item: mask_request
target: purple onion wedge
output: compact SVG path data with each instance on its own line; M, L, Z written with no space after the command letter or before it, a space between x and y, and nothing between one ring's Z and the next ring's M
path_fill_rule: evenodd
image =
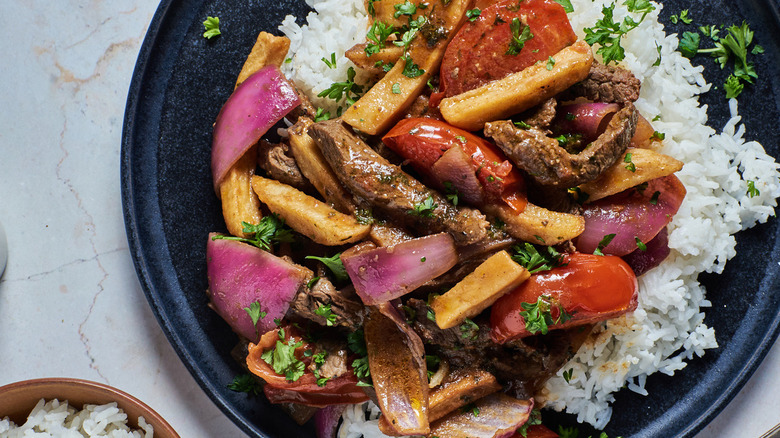
M473 408L469 410L457 410L440 420L432 423L430 435L435 436L455 438L505 438L512 437L517 429L527 422L533 407L533 401L516 399L503 393L494 393L478 400L473 404Z
M283 317L287 311L293 298L300 287L312 274L307 270L248 244L236 241L221 239L214 240L215 233L210 233L207 245L207 271L209 286L208 295L210 299L210 306L226 321L235 332L256 343L260 335L275 328L274 319ZM259 312L264 312L255 325L246 309L251 308L253 303L259 303Z
M347 272L355 287L357 293L366 305L374 305L398 298L446 272L456 264L458 259L453 239L447 232L410 240L388 247L381 247L342 257L342 261Z

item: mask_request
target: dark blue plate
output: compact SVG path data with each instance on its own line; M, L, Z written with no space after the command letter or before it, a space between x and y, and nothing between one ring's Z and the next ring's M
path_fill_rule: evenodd
M212 400L249 435L259 437L314 436L312 426L300 427L261 397L251 398L225 388L242 369L230 354L237 337L206 304L205 246L208 232L225 230L218 201L213 191L210 174L211 127L223 103L232 92L234 80L260 29L273 32L288 12L303 18L308 9L302 1L278 0L163 0L150 26L137 62L129 93L125 117L121 161L122 194L127 235L139 280L165 334L189 370ZM643 397L625 390L617 394L613 418L606 431L611 436L662 437L693 436L727 404L753 373L778 334L780 323L780 285L777 261L780 257L777 220L738 235L738 255L720 276L701 275L714 307L707 312L706 323L715 328L720 347L691 362L685 370L672 377L656 374L648 379L649 396ZM780 29L777 0L665 0L662 21L668 24L668 16L687 8L697 24L739 24L744 18L756 32L755 40L767 50L756 62L760 80L740 96L740 109L748 128L748 139L762 140L769 153L778 157L777 129L780 88L778 36ZM711 125L718 130L729 116L722 90L714 90L701 98L710 106ZM220 16L222 35L209 41L201 36L206 16ZM708 59L703 59L709 81L721 85L726 76ZM694 30L679 23L672 31ZM566 416L552 416L556 421L571 422Z

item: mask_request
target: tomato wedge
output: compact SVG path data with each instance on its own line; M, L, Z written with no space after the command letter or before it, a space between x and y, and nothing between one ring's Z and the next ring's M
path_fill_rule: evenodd
M271 403L283 403L292 402L315 407L324 407L335 404L350 404L363 402L368 400L367 394L357 385L358 380L350 368L346 374L327 381L322 387L317 384L317 378L308 368L311 358L305 356L304 351L313 349L311 345L304 341L291 326L270 331L264 334L256 344L250 344L247 359L248 370L265 381L264 392ZM278 340L286 344L293 344L302 343L295 349L294 356L306 365L306 369L302 376L293 381L289 381L284 375L277 374L274 370L262 357L263 353L273 348ZM284 334L280 336L282 329Z
M564 256L565 265L534 274L519 287L501 298L492 305L490 320L492 339L499 344L508 340L533 335L526 327L526 321L521 314L524 310L523 304L536 304L541 297L551 303L550 308L551 317L555 321L560 318L561 322L549 325L549 329L554 329L590 323L616 317L636 308L638 285L636 277L630 267L619 257L577 253ZM563 323L561 309L572 317Z
M451 148L459 146L471 160L471 166L485 193L485 197L482 202L496 202L501 200L520 214L526 206L525 183L521 174L497 147L485 139L450 125L445 122L427 118L408 118L400 121L383 137L383 141L387 146L407 160L420 173L438 182L451 182L457 189L461 175L435 174L436 170L435 163Z
M440 77L440 92L437 100L432 98L431 104L436 105L443 95L450 97L478 87L484 84L522 70L538 61L546 62L548 58L576 41L576 37L563 7L554 0L502 0L484 9L476 20L463 25L448 46L442 61ZM515 51L511 51L510 47L516 36L526 40L520 50L519 45L515 45ZM527 26L533 37L529 37L528 31L521 32ZM514 26L511 21L518 20Z

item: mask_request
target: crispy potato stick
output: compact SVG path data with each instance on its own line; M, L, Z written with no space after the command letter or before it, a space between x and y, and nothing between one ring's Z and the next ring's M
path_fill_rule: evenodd
M430 306L435 311L437 325L444 330L455 326L461 323L467 318L474 317L493 304L497 299L518 286L530 277L530 273L526 269L514 262L506 251L500 251L490 257L451 289L442 295L435 297Z
M623 191L651 180L672 174L682 169L683 163L669 156L648 149L628 148L623 158L605 171L596 179L579 186L580 190L588 195L586 202L591 202Z
M535 205L528 203L522 213L518 214L508 206L502 205L492 205L485 207L483 211L498 218L505 223L505 231L514 237L537 244L546 245L554 245L575 238L584 231L584 217L577 215L551 211Z
M460 408L501 389L501 386L493 375L485 371L476 368L458 369L449 374L441 385L429 393L429 421L433 422Z
M473 131L482 129L486 122L503 119L526 110L544 101L586 78L593 61L593 57L590 46L583 41L579 41L563 49L552 57L555 62L540 62L523 70L464 93L443 99L440 104L440 110L445 119L454 126Z
M411 44L407 55L424 73L412 79L403 74L407 62L400 59L388 73L362 97L344 112L342 119L358 130L371 135L381 134L385 131L403 115L405 109L411 105L424 88L432 74L437 71L448 43L454 35L456 30L465 20L470 0L453 0L446 6L437 4L435 9L431 14L435 16L429 18L432 22L443 21L442 27L448 35L430 46L421 31Z
M233 235L244 238L248 237L243 232L243 222L257 225L262 217L260 210L260 202L250 186L250 181L255 172L257 147L253 145L236 163L229 171L220 186L220 194L223 216L229 232Z
M381 61L380 65L389 64L395 64L403 53L403 48L388 42L386 46L378 52L366 57L365 49L367 45L366 43L357 44L345 52L345 56L350 60L358 67L362 69L367 70L375 74L385 74L383 69L377 66L377 62Z
M342 214L325 203L283 183L258 176L253 176L251 181L252 187L260 200L273 212L279 215L294 230L310 238L315 242L323 245L334 246L356 242L366 237L370 231L370 225L360 225L353 216Z
M302 117L288 130L291 150L296 162L302 173L312 184L328 203L332 204L336 209L343 213L352 213L355 209L350 193L343 187L325 159L316 143L305 131L314 123L310 118Z
M247 78L262 68L269 65L274 65L281 66L287 55L290 45L290 41L286 36L278 37L266 32L260 32L255 43L238 76L235 87L237 87Z

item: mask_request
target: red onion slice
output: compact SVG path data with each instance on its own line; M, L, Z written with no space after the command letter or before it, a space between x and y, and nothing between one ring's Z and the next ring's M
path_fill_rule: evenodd
M556 130L565 133L574 133L583 135L583 140L587 142L594 141L606 128L612 115L620 109L620 105L613 103L597 103L584 103L564 105L559 108L557 117L553 124Z
M638 248L631 253L623 257L624 261L632 268L636 276L640 276L651 269L659 265L667 258L670 253L670 249L668 245L668 233L667 228L663 228L651 241L646 243L646 248L642 250Z
M274 318L283 318L297 291L310 275L307 270L248 244L236 241L221 239L213 240L214 233L210 233L207 247L207 272L209 284L208 295L211 301L211 306L231 327L234 331L256 343L260 335L275 328ZM259 302L261 311L266 312L265 316L259 319L255 327L246 309L254 302Z
M405 241L389 247L381 247L357 253L353 255L342 255L342 261L347 272L355 287L357 293L366 305L374 305L392 300L412 291L428 281L433 279L446 272L456 264L458 259L453 239L447 232Z
M315 431L318 438L335 438L339 422L342 415L346 408L346 405L340 404L342 405L331 405L317 411L314 416Z
M456 191L457 195L471 205L482 205L484 202L484 190L477 177L473 166L471 157L463 151L461 147L457 145L447 150L434 164L431 169L433 175L437 180L441 186L447 188L449 182Z
M228 171L243 154L253 145L276 123L301 103L294 88L285 78L277 66L272 65L263 68L245 80L233 93L222 108L215 122L213 134L211 167L215 191L219 193L218 188Z
M638 241L646 243L653 239L671 220L678 210L687 192L679 179L674 174L649 181L647 186L642 189L633 188L586 205L583 213L585 220L585 229L575 242L579 252L593 253L607 234L616 234L612 241L602 249L603 253L621 256L627 255L638 248Z

